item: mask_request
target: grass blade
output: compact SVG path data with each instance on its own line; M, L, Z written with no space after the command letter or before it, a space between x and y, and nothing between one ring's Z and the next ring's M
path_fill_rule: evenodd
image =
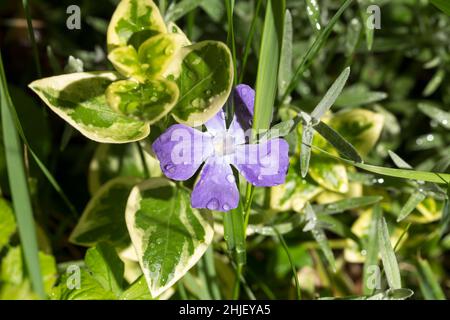
M261 8L262 2L262 0L257 0L256 8L254 14L251 24L248 36L246 40L243 56L242 61L241 71L239 79L239 83L242 83L244 79L248 58L252 44L254 35L255 34L256 24L257 20L258 22L259 13Z
M287 245L282 235L278 232L276 228L273 228L274 232L276 233L281 244L288 258L292 271L296 287L297 300L301 300L301 290L295 265L292 258Z
M305 210L307 222L306 229L308 226L312 226L310 230L315 240L318 244L320 248L331 268L336 273L336 264L334 256L332 251L329 245L328 240L324 231L324 230L317 226L317 220L318 222L317 216L309 202L307 202Z
M355 209L371 205L376 204L384 198L380 196L361 196L363 197L358 197L340 200L338 201L323 205L315 206L314 210L320 214L327 214L327 215L339 213L349 210Z
M311 115L312 119L320 120L323 116L331 107L335 102L342 91L349 77L350 73L350 67L346 67L342 72L327 92L323 98L312 112Z
M267 3L265 19L261 44L260 60L258 65L258 69L256 85L255 110L254 109L253 136L255 137L259 130L268 130L270 126L276 94L278 70L282 44L285 9L285 0L269 0Z
M303 125L302 132L302 138L300 158L301 170L301 175L304 179L306 177L308 173L311 154L311 148L314 136L314 131L312 125L309 123Z
M420 287L425 299L430 300L446 300L445 295L428 261L419 257L418 260L418 271Z
M373 209L371 221L368 236L368 240L366 248L366 253L363 272L363 291L365 295L372 294L373 290L377 285L377 283L369 283L369 277L373 276L370 272L370 268L378 265L378 256L379 252L378 237L378 222L381 218L381 208L379 204L376 204Z
M226 6L228 25L227 43L229 48L231 49L233 61L234 75L234 85L237 85L237 69L236 48L235 38L234 27L234 23L233 16L235 1L233 0L226 0L225 2Z
M412 180L421 181L431 182L439 184L446 184L450 183L450 174L433 172L422 171L402 169L390 168L371 165L356 162L336 156L318 147L314 146L312 147L329 157L357 167L366 171L378 174L392 177Z
M406 203L402 208L397 218L397 222L400 222L409 216L412 212L417 206L419 204L424 200L425 200L426 196L424 193L419 190L417 191L416 191L412 194L411 195Z
M377 224L378 232L378 245L379 245L382 262L389 286L392 289L401 289L401 279L400 272L394 250L391 244L388 228L384 217L380 217Z
M431 0L431 3L445 13L450 16L450 2L447 1L449 0Z
M292 16L289 10L286 10L284 25L283 38L279 69L278 80L278 93L280 98L287 88L289 81L292 77L292 69L293 47L293 27Z
M25 12L27 23L27 27L30 40L32 47L33 53L33 57L35 61L36 68L38 76L40 79L42 76L42 70L39 58L38 50L34 33L33 29L31 16L29 6L29 1L27 0L22 0L23 7Z
M398 168L403 169L413 169L411 165L409 164L399 156L397 154L390 150L388 150L388 153L391 159Z
M45 297L45 293L41 274L41 270L38 253L37 238L32 208L24 165L23 159L22 146L19 139L10 110L14 108L11 104L5 76L1 54L0 55L0 73L1 81L0 85L1 101L1 113L3 132L3 136L6 156L7 170L12 197L14 210L16 215L18 229L24 254L26 265L34 291L41 297Z
M314 31L319 31L321 30L320 17L320 9L317 0L306 0L308 18L309 18L312 27Z
M450 129L450 113L442 110L428 103L420 103L418 106L419 110L423 112L426 115L437 122L443 127L447 129Z
M350 143L344 138L336 131L323 122L319 122L315 127L314 125L314 130L316 131L332 145L340 154L353 161L358 162L362 162L362 159L358 152L351 143Z
M354 0L346 0L339 9L329 22L325 28L319 33L314 41L306 53L303 57L293 76L281 101L284 101L291 92L295 89L296 85L300 78L312 62L314 58L321 48L325 43L329 36L335 24L336 24L343 13L350 5Z

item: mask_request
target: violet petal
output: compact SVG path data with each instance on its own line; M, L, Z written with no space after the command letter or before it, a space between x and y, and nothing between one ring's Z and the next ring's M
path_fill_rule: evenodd
M206 162L201 172L200 178L194 187L191 197L191 204L193 208L202 208L217 211L227 212L228 211L237 208L239 201L239 194L231 166L220 159L216 157L210 157Z
M168 178L179 181L183 181L192 177L201 165L213 152L212 140L210 136L192 128L181 124L177 124L170 127L153 143L152 147L160 163L161 170Z
M289 157L288 153L289 149L288 143L283 139L274 139L258 144L253 144L237 146L235 156L233 160L233 164L246 179L248 181L255 186L264 187L276 186L277 185L284 184L289 164Z

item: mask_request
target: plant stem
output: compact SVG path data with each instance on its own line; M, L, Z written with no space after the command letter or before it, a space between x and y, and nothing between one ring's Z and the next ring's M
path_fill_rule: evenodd
M253 18L251 24L248 37L247 37L245 46L244 51L241 68L239 80L239 83L242 83L244 79L247 64L250 51L255 31L257 19L258 19L259 13L261 8L262 0L258 0Z
M147 179L149 179L151 177L150 172L148 168L147 163L145 159L145 154L143 149L139 142L136 142L136 146L137 144L139 154L142 164L146 180Z
M42 76L42 70L39 58L38 50L34 33L32 23L28 0L22 0L23 7L25 12L27 23L29 37L32 45L33 54L35 62L37 73L39 78L43 77Z

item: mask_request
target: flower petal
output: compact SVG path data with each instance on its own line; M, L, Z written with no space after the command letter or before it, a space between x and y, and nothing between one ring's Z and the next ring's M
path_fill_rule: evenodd
M266 187L279 185L284 183L289 165L289 157L288 153L289 149L288 143L283 139L274 139L258 144L252 144L237 146L233 164L246 179L252 184L256 186Z
M200 179L194 187L191 197L191 204L193 208L204 208L212 210L225 212L237 208L239 201L239 192L237 188L234 176L230 165L215 157L210 157L205 164L202 170Z
M255 92L250 86L243 84L237 85L234 91L235 107L235 112L241 125L244 130L251 128L252 124L253 116L254 112Z
M212 140L210 136L192 128L181 124L177 124L170 127L153 143L152 148L160 162L161 169L168 178L179 181L187 180L193 176L200 166L213 152L213 147Z
M223 109L220 109L220 110L215 116L205 123L206 129L207 127L207 131L213 135L217 135L217 133L221 132L225 132L226 130L225 114Z

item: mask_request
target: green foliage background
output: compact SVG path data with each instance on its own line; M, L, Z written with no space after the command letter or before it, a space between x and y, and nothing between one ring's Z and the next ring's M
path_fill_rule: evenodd
M309 173L306 179L301 178L298 158L302 133L301 126L286 137L290 141L292 156L287 182L283 187L254 190L247 240L247 261L240 298L294 299L300 296L305 299L373 296L376 292L365 287L369 265L378 264L382 271L381 290L406 288L414 291L413 299L445 299L450 297L450 249L448 192L448 186L441 185L444 194L431 193L432 186L367 172L331 158L313 148ZM404 160L416 170L449 173L450 145L449 8L444 1L410 0L382 1L353 1L331 29L328 39L321 33L344 2L336 0L287 0L287 7L292 17L292 40L283 45L277 94L272 125L290 119L300 111L311 112L346 66L351 66L350 78L332 109L322 120L348 140L369 164L384 167L405 166ZM26 27L26 16L20 1L0 1L0 44L8 87L29 144L57 180L73 207L68 206L47 180L29 153L25 152L27 174L34 215L45 293L55 299L150 299L149 294L136 262L130 261L122 250L130 242L123 226L86 252L85 246L93 246L96 241L76 238L72 233L89 201L104 184L114 178L126 176L141 178L160 175L156 161L134 145L102 145L86 139L45 107L27 87L28 83L41 77L80 70L112 70L106 56L106 32L109 21L118 1L76 1L82 12L82 30L66 29L66 8L75 1L30 1L30 9L41 68L37 69ZM164 6L192 41L219 40L232 45L234 35L237 78L255 88L258 75L258 65L263 34L265 1L239 0L234 5L232 34L228 25L227 0L180 1L187 5L171 11L169 6ZM36 298L23 265L19 238L11 207L11 189L6 175L5 144L0 144L0 299ZM219 231L205 256L162 298L232 298L235 269ZM72 264L81 265L86 275L82 287L90 289L78 295L54 284L66 282L65 269ZM381 30L366 30L367 5L378 4L381 9ZM112 217L121 217L117 210L119 196L112 194L108 200L94 198L99 203L111 206ZM150 143L166 128L170 120L163 120L155 125L145 143ZM313 144L337 157L338 153L317 133ZM306 231L308 200L320 223ZM291 94L284 94L297 66L307 61L293 85ZM316 38L325 40L308 59L303 59ZM227 224L222 214L213 214L216 225ZM396 298L410 295L400 291L380 297ZM354 206L344 201L359 198ZM402 280L396 278L397 261ZM298 276L298 293L292 272ZM253 41L246 43L252 30L254 34ZM381 209L387 224L381 221ZM290 48L293 55L285 55Z

